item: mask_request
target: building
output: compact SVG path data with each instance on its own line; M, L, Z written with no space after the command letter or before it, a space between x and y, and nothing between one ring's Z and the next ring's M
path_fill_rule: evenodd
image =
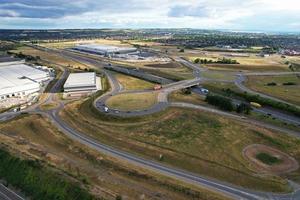
M88 44L84 45L79 45L73 48L76 50L77 50L90 53L96 54L105 55L122 54L126 54L136 52L137 50L136 48L128 47L120 47L105 45L91 44Z
M101 82L101 78L96 76L96 72L91 72L87 73L74 73L70 74L67 80L64 85L64 96L67 97L78 97L88 95L102 89Z
M49 72L37 69L33 67L27 65L22 61L14 61L12 62L6 62L0 63L0 100L2 100L13 97L23 97L40 91L41 87L44 82L49 80L50 78Z

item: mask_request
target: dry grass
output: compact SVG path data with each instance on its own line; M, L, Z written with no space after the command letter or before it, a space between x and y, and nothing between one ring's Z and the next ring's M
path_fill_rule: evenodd
M43 60L49 61L50 63L54 63L58 65L69 66L73 67L74 68L79 68L84 69L88 67L88 66L83 64L66 58L55 54L43 51L38 50L30 47L22 47L15 50L11 51L15 53L19 53L21 52L25 55L38 56Z
M140 90L149 89L153 89L153 88L155 84L149 82L136 78L129 76L128 76L121 74L117 74L115 75L118 80L122 86L123 86L125 90Z
M109 108L125 111L142 110L152 107L157 101L157 93L155 92L149 92L145 93L137 93L121 94L114 96L109 99L108 99L106 103Z
M264 144L276 147L300 160L300 155L299 140L277 133L273 133L267 130L244 124L212 114L201 111L173 108L153 116L147 116L144 121L141 119L135 119L123 121L105 119L102 115L91 110L88 102L82 103L78 102L73 104L68 105L62 115L71 125L93 137L106 143L136 154L156 160L159 160L159 155L163 153L164 157L162 162L197 173L246 187L271 191L287 191L288 189L284 177L264 176L262 178L242 155L243 148L251 144L256 143ZM295 180L300 174L299 170L294 174Z
M272 55L269 57L259 57L254 54L246 54L244 53L240 55L248 55L248 57L231 56L227 56L231 53L225 52L203 52L198 55L194 55L187 57L187 58L193 62L196 58L205 59L215 61L224 57L229 58L235 60L236 60L241 64L210 64L204 65L210 69L222 70L247 71L286 71L288 70L288 65L284 64L285 60L278 55ZM234 55L236 54L235 52Z
M183 184L182 182L166 178L132 166L122 161L111 158L94 151L71 140L66 137L54 127L51 124L48 120L38 115L24 116L16 120L5 123L0 123L0 144L4 145L19 155L21 154L31 158L42 160L80 180L86 180L88 183L88 187L92 193L99 197L103 197L109 200L115 199L117 194L121 194L125 199L139 199L143 194L146 199L165 199L169 200L192 199L212 200L216 199L220 200L226 198L212 192L189 185ZM196 196L184 194L180 189L188 189L189 187Z
M198 95L193 93L188 95L184 94L180 91L174 91L176 92L172 92L169 96L169 101L174 102L183 102L195 104L206 105L205 101L205 97L202 97Z
M58 107L58 103L51 103L47 104L44 104L40 106L41 110L50 110L54 109Z
M287 75L283 76L248 76L246 84L246 86L256 91L264 93L287 101L296 104L300 105L300 78L295 75L291 75L285 76ZM294 85L288 85L290 86L283 85L283 83L287 83L288 82L292 82L296 84ZM273 82L277 84L276 86L268 86L267 84Z
M216 71L208 70L210 71L205 71L201 72L201 76L203 76L205 78L217 80L230 81L234 81L236 77L235 76L236 73L232 72L228 72L220 71L214 70Z

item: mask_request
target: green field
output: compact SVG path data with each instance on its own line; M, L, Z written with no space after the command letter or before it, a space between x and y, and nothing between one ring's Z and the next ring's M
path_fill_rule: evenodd
M155 92L149 92L147 93L137 93L119 94L114 96L108 99L106 103L109 108L125 111L142 110L152 107L157 101L157 93Z
M281 150L300 160L300 155L299 140L285 135L273 132L246 124L241 123L206 112L195 110L173 108L164 112L142 118L124 119L106 117L93 109L91 109L90 102L87 101L82 104L78 102L68 105L65 110L61 115L65 119L73 126L93 137L103 142L139 155L156 160L200 174L246 187L270 191L288 191L286 182L283 178L273 175L263 177L259 177L251 166L242 154L242 149L251 144L264 144ZM299 176L299 171L293 174L294 180ZM160 154L163 154L163 160L160 159ZM78 125L80 121L85 122Z
M300 78L295 75L285 75L283 76L248 76L247 79L246 86L252 89L252 90L267 94L268 95L276 97L294 104L300 105ZM283 84L288 84L286 83L292 83L295 85L285 85ZM267 85L271 83L275 84L277 85Z

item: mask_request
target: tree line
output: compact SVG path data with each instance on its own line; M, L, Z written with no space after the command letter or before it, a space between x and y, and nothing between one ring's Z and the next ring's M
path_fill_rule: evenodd
M219 59L216 61L205 59L196 58L194 61L194 63L199 64L197 63L206 64L215 64L213 63L218 64L239 64L241 63L237 62L237 60L232 59L223 57L222 59Z
M46 166L42 165L39 161L33 160L23 160L10 154L7 150L0 149L0 178L3 179L10 184L15 187L21 189L24 194L29 197L33 200L91 200L95 199L94 197L75 183L69 180Z

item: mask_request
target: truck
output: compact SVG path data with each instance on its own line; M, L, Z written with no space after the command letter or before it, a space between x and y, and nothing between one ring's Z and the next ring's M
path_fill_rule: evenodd
M154 90L161 90L162 88L162 86L160 85L155 85L154 88Z
M254 102L250 102L250 105L257 108L261 108L263 106L261 104Z

